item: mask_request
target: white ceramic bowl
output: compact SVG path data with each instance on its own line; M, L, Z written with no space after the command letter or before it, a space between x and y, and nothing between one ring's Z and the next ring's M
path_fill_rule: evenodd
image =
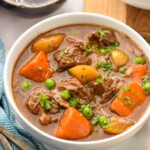
M29 29L22 35L19 38L14 44L11 49L7 57L5 66L4 75L4 80L5 90L9 103L12 107L15 115L17 119L23 127L41 141L47 144L63 150L96 150L110 147L130 137L136 133L144 124L148 118L150 114L150 109L147 109L145 113L141 119L135 125L125 132L121 134L114 136L111 138L101 140L97 141L85 142L70 141L56 138L45 133L40 130L33 125L22 115L17 107L13 97L11 85L11 81L13 69L17 59L26 45L39 34L47 31L54 28L70 24L94 24L108 26L123 32L133 39L142 48L149 59L150 59L150 48L148 44L146 42L139 34L132 29L126 25L116 20L102 15L87 13L71 13L69 14L65 14L52 17L45 20L35 25Z
M150 0L123 0L124 2L135 7L141 8L144 9L150 10Z

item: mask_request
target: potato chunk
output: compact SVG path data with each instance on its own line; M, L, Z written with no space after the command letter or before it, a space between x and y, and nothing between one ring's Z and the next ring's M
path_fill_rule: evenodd
M129 61L129 56L124 52L120 50L113 50L112 53L112 57L114 64L118 67L119 67L126 65Z
M113 117L110 119L111 125L105 128L104 131L109 134L119 134L123 132L129 128L130 126L134 125L134 122L126 120L122 118L117 117Z
M79 65L74 67L70 69L69 68L69 73L76 77L78 80L84 84L94 80L98 78L100 75L100 73L94 68L90 66L86 65Z
M57 49L58 49L58 48L63 41L66 35L63 33L57 33L59 34L54 34L45 36L37 40L32 46L32 52L36 52L43 51L46 53L48 53Z

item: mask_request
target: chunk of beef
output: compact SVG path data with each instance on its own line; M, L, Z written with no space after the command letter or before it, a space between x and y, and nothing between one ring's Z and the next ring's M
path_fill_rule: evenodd
M26 101L26 105L32 113L37 114L39 113L40 115L42 111L43 113L44 108L40 106L40 94L42 93L48 97L48 98L52 103L52 105L49 111L51 114L55 114L59 112L60 106L58 102L54 100L52 100L52 95L51 93L46 91L44 88L40 87L36 87L32 93L31 91L31 95L30 93L28 100Z
M104 83L106 84L99 83L95 81L93 81L89 82L87 86L91 92L92 93L98 95L102 95L104 93L109 91L110 86L113 82L113 79L108 77L107 77L105 78L104 79Z
M70 79L62 80L61 81L58 86L59 89L61 90L65 90L65 89L69 90L74 97L76 97L80 98L84 100L86 100L86 102L94 101L95 100L94 96L90 93L86 87L82 85L80 81L79 81L75 78L68 78Z
M40 107L40 101L39 97L40 93L44 93L46 96L50 97L48 93L47 91L46 93L46 90L40 87L36 87L33 92L31 92L27 101L26 100L26 105L33 114L38 114L38 113L40 110L41 105Z
M51 114L55 114L59 112L60 105L59 107L59 105L56 101L52 100L51 99L52 105L50 109L50 112Z
M123 85L123 81L122 81L118 78L114 79L107 77L105 78L104 79L104 84L96 82L97 81L93 81L91 82L87 85L91 92L92 93L98 95L102 96L101 97L100 103L104 103L111 99L121 88Z
M40 87L36 87L31 93L29 96L28 100L26 101L26 105L30 111L34 114L40 115L39 116L39 120L42 125L46 125L52 122L56 122L58 121L58 117L57 119L54 114L58 113L60 108L60 106L67 107L71 106L69 104L69 103L61 99L57 96L56 95L56 94L59 95L57 94L61 95L57 92L54 92L54 90L50 92L46 91L44 88ZM48 101L49 100L52 102L51 107L50 109L46 111L40 104L40 94L42 93L48 97ZM50 115L53 114L54 118Z
M57 103L62 107L66 108L70 107L70 105L67 101L62 99L60 93L56 90L52 90L50 93L53 100Z
M108 91L103 94L101 98L100 103L104 103L111 99L115 94L117 94L123 85L123 81L118 78L114 79L112 83L109 87L110 87Z
M89 59L89 57L85 55L84 50L84 42L77 42L73 44L68 48L66 48L62 50L60 50L55 53L54 54L54 59L57 61L58 65L59 71L63 71L68 69L74 66L83 64L90 65L92 62L90 57Z
M117 39L113 30L103 29L102 30L96 32L92 32L88 37L88 39L91 43L95 44L99 47L105 47L110 46L115 43L119 43ZM100 33L101 31L105 34L102 35Z
M42 125L46 125L52 122L52 118L50 114L51 113L44 112L42 113L41 114L39 120Z
M93 82L88 83L88 86L91 92L92 93L98 95L100 95L104 93L106 89L105 89L104 85L99 83L95 81L91 81Z

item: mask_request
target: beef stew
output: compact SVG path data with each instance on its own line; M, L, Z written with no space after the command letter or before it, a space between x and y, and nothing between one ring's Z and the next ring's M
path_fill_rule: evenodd
M122 133L135 124L142 116L148 107L150 90L149 62L141 49L126 35L113 29L107 27L92 25L84 25L80 24L61 27L42 34L32 41L25 49L17 61L12 78L12 89L16 103L22 114L35 126L48 134L61 138L71 140L90 141L103 139Z

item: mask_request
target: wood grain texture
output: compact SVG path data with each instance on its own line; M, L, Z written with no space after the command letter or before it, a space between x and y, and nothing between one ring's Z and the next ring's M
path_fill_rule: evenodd
M128 6L127 9L126 19L126 23L133 28L138 32L149 42L150 42L150 11L146 10L144 10L132 7L133 6Z
M110 16L117 19L122 21L125 22L126 16L126 6L122 1L118 0L85 0L85 4L84 8L85 12L92 12L102 14L109 16Z
M133 28L137 31L149 42L150 42L150 11L146 10L139 9L131 6L127 5L120 0L85 0L85 3L84 8L85 12L90 12L102 14L109 16L110 16L119 20L127 24Z

